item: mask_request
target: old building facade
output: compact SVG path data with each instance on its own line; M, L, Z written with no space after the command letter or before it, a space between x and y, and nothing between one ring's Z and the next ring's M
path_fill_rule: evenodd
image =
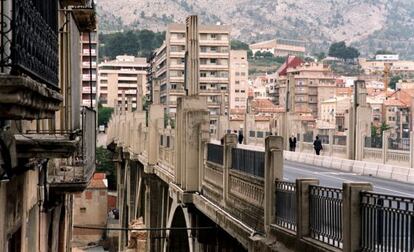
M72 192L82 191L87 185L95 169L95 111L88 108L81 108L81 56L80 33L95 31L95 9L92 1L18 1L6 0L1 3L2 20L6 20L1 28L2 38L0 92L0 206L0 251L16 252L49 251L71 251L72 228Z

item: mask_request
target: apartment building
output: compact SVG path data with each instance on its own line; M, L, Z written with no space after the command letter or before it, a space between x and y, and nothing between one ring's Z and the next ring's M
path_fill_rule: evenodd
M229 26L221 25L200 25L199 28L200 39L199 43L200 69L199 88L201 97L206 95L210 112L212 129L217 123L217 119L220 113L221 96L224 92L225 102L225 109L227 112L228 106L228 96L230 77L229 73L230 55L230 30ZM162 104L166 105L166 111L171 117L175 116L177 104L177 98L186 94L184 82L185 62L185 24L171 24L167 26L166 35L166 39L162 46L156 50L152 62L152 86L151 90L160 90L158 91L153 91L153 99L158 101Z
M98 48L98 37L97 32L82 32L81 35L81 72L82 88L81 92L82 102L83 106L91 107L91 101L92 103L92 107L96 107L97 97L97 70Z
M248 68L247 51L243 50L230 50L230 78L229 97L230 109L245 109L246 105L248 90Z
M286 69L286 75L279 76L279 105L283 107L287 106L291 112L309 111L314 118L320 118L321 102L335 96L336 90L336 80L334 75L329 66L317 63L305 63L295 67ZM289 95L287 96L287 91Z
M280 39L275 39L256 43L249 46L254 55L257 52L268 52L272 53L276 57L284 57L290 55L303 57L305 55L306 47L305 48L306 42L298 40Z
M126 106L129 98L132 102L132 108L136 108L138 99L142 99L145 94L147 73L148 64L146 58L140 58L132 56L124 55L122 56L117 56L115 60L108 61L100 63L98 67L99 71L99 102L105 107L115 107L116 103L121 104L123 95L124 93Z

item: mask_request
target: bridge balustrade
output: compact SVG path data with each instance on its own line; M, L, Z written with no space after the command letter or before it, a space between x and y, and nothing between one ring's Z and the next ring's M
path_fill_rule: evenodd
M224 156L224 146L211 143L208 143L207 146L207 161L208 161L221 165L223 165L224 159L223 154Z
M296 214L297 209L296 198L297 200L296 193L296 183L289 182L285 181L276 181L276 222L275 224L281 227L294 231L296 231L297 227Z
M338 248L342 248L343 235L342 234L342 190L337 188L324 187L318 186L310 186L310 233L312 238L328 244Z
M394 251L409 252L414 250L414 198L408 198L370 192L361 192L362 230L362 251Z
M264 157L265 153L264 152L242 149L234 148L232 151L232 164L231 168L251 175L263 178L264 176Z

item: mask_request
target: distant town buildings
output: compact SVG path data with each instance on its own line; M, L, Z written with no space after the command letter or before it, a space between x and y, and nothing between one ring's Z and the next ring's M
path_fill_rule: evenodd
M145 58L136 58L138 57L123 55L125 56L117 56L115 60L103 62L99 64L99 102L105 107L114 107L117 103L122 104L122 95L125 94L125 103L126 105L129 97L132 102L132 108L136 108L137 104L137 99L141 99L145 94L147 69L148 65Z
M336 79L330 67L326 65L317 63L305 63L293 68L289 68L286 70L287 74L280 77L279 80L279 105L283 107L287 107L290 111L298 113L305 112L310 112L315 119L320 117L320 108L321 102L335 96L336 84ZM285 100L288 96L289 100Z
M240 108L245 110L246 104L248 92L248 68L247 51L243 50L230 50L230 80L229 97L230 109Z
M276 57L284 57L290 55L299 56L304 57L306 49L305 47L306 43L303 41L298 40L278 39L271 40L255 43L249 46L254 55L257 52L268 52L272 53Z
M410 77L414 76L414 61L389 59L385 60L381 59L382 60L371 60L364 58L359 58L358 61L364 74L369 75L378 75L383 74L386 65L388 64L390 68L390 73L392 74L399 75L405 77Z
M98 42L98 37L96 32L89 33L81 33L81 63L82 61L81 70L81 76L82 84L81 97L82 105L90 107L92 102L92 106L95 107L97 99L97 70L98 48L97 46Z
M200 94L207 97L211 128L217 127L217 122L220 111L221 97L223 92L224 96L225 109L227 112L228 106L228 97L230 78L229 70L230 58L230 27L223 25L199 25L200 41L200 73L199 84ZM155 54L151 60L152 94L147 94L155 100L166 106L166 111L170 116L174 116L176 112L177 102L177 98L186 94L184 83L185 43L185 24L171 24L167 26L166 35L166 40L160 48L156 50ZM248 75L246 70L238 72Z

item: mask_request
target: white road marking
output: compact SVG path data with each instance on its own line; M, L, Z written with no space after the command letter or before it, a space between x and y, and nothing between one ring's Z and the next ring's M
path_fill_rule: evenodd
M289 169L297 170L297 171L310 173L313 174L317 174L323 177L327 177L332 179L335 180L344 182L348 181L350 181L345 179L334 177L336 176L327 175L322 172L314 172L308 171L301 169L296 168L289 166ZM385 188L386 187L376 186L374 183L374 188L375 188L400 194L406 196L411 197L414 195L412 194L411 194L403 192L396 190ZM346 173L344 174L349 174L347 173Z

